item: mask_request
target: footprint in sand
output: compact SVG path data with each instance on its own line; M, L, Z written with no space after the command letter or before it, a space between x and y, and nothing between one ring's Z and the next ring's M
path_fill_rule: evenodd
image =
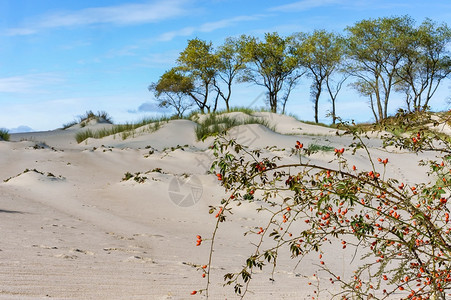
M136 256L132 256L123 261L124 262L131 262L148 263L154 263L152 259L151 258L143 257L135 255Z
M70 259L78 259L78 256L74 255L58 254L60 255L58 255L53 256L57 258Z
M93 255L96 253L87 250L83 250L76 248L72 249L71 248L70 252L82 253L88 255Z

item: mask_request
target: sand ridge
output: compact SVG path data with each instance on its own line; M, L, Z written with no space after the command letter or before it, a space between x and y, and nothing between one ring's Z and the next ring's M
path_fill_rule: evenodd
M113 136L76 143L74 135L81 130L102 128L108 124L88 124L85 129L77 126L62 130L11 135L11 142L0 141L0 228L3 236L0 245L0 299L187 299L191 290L205 287L204 280L191 264L206 263L208 247L195 247L195 235L209 236L213 230L214 218L208 212L208 205L218 205L225 193L213 174L208 173L213 157L209 148L213 138L209 138L202 142L197 140L194 131L196 124L188 120L172 120L153 133L144 131L125 140ZM293 117L257 112L258 116L276 124L276 133L258 124L237 126L227 134L252 148L262 148L275 145L280 151L266 150L267 155L277 153L285 162L295 162L289 151L298 139L306 145L317 144L338 148L345 147L352 142L351 137L338 137L332 129L298 122ZM254 247L243 239L243 232L258 224L263 216L256 213L253 205L236 207L233 222L226 222L219 233L213 268L212 299L236 299L232 287L222 287L225 268L237 271ZM268 281L268 272L257 274L247 299L304 299L312 296L312 289L303 289L314 270L313 260L306 259L296 270L289 256L280 260L275 282ZM372 138L368 143L373 157L388 157L387 176L400 178L406 182L427 181L426 173L419 173L416 163L421 157L405 152L387 152L378 138ZM363 167L370 167L363 150L353 156L346 153L349 163ZM313 163L328 165L334 152L319 152L309 158ZM329 261L344 273L348 272L351 257L341 256ZM324 298L330 298L328 292L339 291L339 287L328 284L328 278L321 278ZM180 206L178 201L192 191L191 205ZM433 159L435 153L423 154L421 159ZM124 181L125 173L130 173L132 177ZM242 114L235 113L230 116L242 118Z

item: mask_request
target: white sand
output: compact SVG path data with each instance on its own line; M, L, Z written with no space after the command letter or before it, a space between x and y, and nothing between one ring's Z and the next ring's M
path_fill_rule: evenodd
M208 148L211 138L203 142L196 141L194 131L196 124L188 120L169 121L154 133L143 132L123 141L119 135L77 144L74 138L75 132L86 129L75 126L65 130L11 135L11 142L0 141L0 228L2 236L0 244L0 299L178 299L197 298L189 295L190 291L205 288L205 279L189 264L206 264L208 257L208 241L200 247L195 246L196 235L210 236L214 228L215 217L208 214L208 205L218 205L225 193L213 174L207 174L212 158ZM279 133L275 133L260 125L243 125L230 131L230 135L251 146L260 148L274 145L288 150L275 152L291 162L288 149L299 139L307 146L312 143L340 148L351 144L351 137L336 137L335 130L301 123L290 117L264 113L257 115L274 123ZM218 242L213 263L211 299L236 299L232 287L222 287L222 277L226 271L237 271L254 249L249 240L242 237L245 231L262 223L264 216L255 213L256 204L235 207L232 222L226 222L219 231ZM294 262L286 255L280 258L274 282L269 281L270 269L256 275L250 286L249 299L305 299L312 297L314 288L307 285L316 269L317 257L308 257L294 270ZM408 182L428 180L426 174L414 163L421 157L408 153L389 153L380 148L382 142L373 138L369 143L373 157L388 157L387 175ZM178 180L188 180L203 193L199 199L188 198L183 201L199 201L188 207L177 206L171 199L177 196L174 187ZM330 248L332 254L324 260L341 275L351 272L352 253L345 254ZM321 300L330 298L329 292L339 291L339 286L329 284L328 276L321 275ZM133 180L122 181L125 172L148 172L145 176L149 179L140 184ZM370 167L363 151L354 156L345 153L351 163L362 167ZM325 165L334 157L332 152L319 152L311 157L313 162ZM95 130L108 124L91 124L86 127ZM183 185L180 194L183 198L190 191ZM35 169L45 174L33 172L22 173L26 169ZM433 154L424 154L422 158L434 158ZM183 149L164 149L183 145ZM233 117L243 118L240 113L233 113ZM146 158L151 150L155 152ZM7 183L2 181L12 177Z

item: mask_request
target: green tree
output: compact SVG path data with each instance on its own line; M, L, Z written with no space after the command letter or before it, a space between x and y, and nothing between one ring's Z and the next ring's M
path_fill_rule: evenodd
M398 17L382 18L365 20L358 22L353 26L346 29L349 33L347 41L347 46L348 62L347 69L350 75L355 76L361 87L365 86L366 95L368 95L366 87L369 87L374 101L370 102L377 107L372 107L373 111L377 111L376 123L388 117L388 105L391 93L400 80L397 74L402 66L403 60L406 54L414 22L409 16L403 17Z
M208 101L215 77L216 77L218 68L218 57L213 52L213 47L211 42L207 42L197 38L188 41L188 45L180 54L177 60L180 70L190 77L194 80L194 88L190 94L194 101L198 106L200 110L204 113L206 108L210 112L211 105Z
M332 116L333 122L335 125L336 117L335 100L343 82L341 79L338 84L334 89L332 85L332 75L338 70L344 55L344 46L343 39L339 36L333 33L322 30L316 30L308 35L299 34L300 45L298 48L298 54L303 64L308 70L308 76L312 78L311 92L312 100L314 104L315 122L318 123L319 100L325 84L331 100L332 104Z
M407 53L403 67L399 70L398 75L401 80L396 89L405 93L406 97L406 103L408 111L418 111L427 109L430 99L432 98L440 84L451 72L451 61L447 47L451 40L451 29L445 24L438 25L430 19L426 19L417 29L412 32Z
M160 107L173 107L176 111L177 117L182 118L185 111L193 106L192 95L194 88L194 83L192 78L182 74L178 68L172 68L172 69L164 73L156 83L153 83L148 87L149 91L153 92L158 102Z
M247 39L245 35L239 38L227 38L222 46L221 45L216 53L218 60L218 71L217 76L213 83L218 94L225 102L227 111L231 108L229 104L232 93L232 86L233 82L237 76L245 67L246 60L244 54L243 54ZM226 85L227 91L225 92L221 89L218 81L220 81Z
M248 41L247 40L244 52L248 63L241 79L242 82L251 82L257 85L265 87L268 93L268 100L270 108L272 112L277 112L278 102L282 102L282 113L285 113L285 106L291 92L305 71L301 70L299 57L296 53L296 46L293 36L284 38L275 33L266 33L264 41L261 41L253 37L247 37ZM279 92L284 91L284 93L279 99Z

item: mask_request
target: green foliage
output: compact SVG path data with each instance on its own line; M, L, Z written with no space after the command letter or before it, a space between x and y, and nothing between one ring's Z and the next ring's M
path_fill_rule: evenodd
M9 141L10 137L9 131L5 129L0 129L0 140Z
M229 196L221 200L219 206L210 206L210 212L219 209L211 241L207 270L208 280L204 291L208 295L211 284L212 256L217 253L215 241L221 223L234 217L232 210L251 201L259 201L258 211L263 211L266 219L257 232L252 225L244 236L251 236L255 249L244 259L242 270L224 275L225 284L234 286L235 292L242 296L246 294L254 274L269 265L273 272L277 266L276 259L286 248L298 262L316 252L320 253L318 271L341 285L341 291L332 297L359 299L385 299L393 297L407 299L446 299L451 289L451 237L449 196L451 192L451 140L428 128L412 133L407 129L415 122L442 126L450 121L449 113L438 121L425 114L400 114L391 121L407 134L403 136L387 136L384 144L415 152L432 151L442 155L435 160L419 162L421 167L429 166L431 180L425 183L403 182L398 178L386 178L385 173L389 160L377 158L380 165L376 167L357 127L343 125L354 140L349 148L335 149L335 158L325 167L311 162L283 164L280 157L268 155L261 150L251 150L219 135L212 147L215 157L211 171L215 173ZM336 257L338 250L353 256L361 255L360 263L347 278L340 278L341 268L337 271L321 257ZM372 166L366 170L358 166L349 166L347 159L348 152L354 153L358 149L364 149ZM303 147L302 143L297 142L293 155L308 156L312 151ZM331 244L337 246L332 253L327 252Z
M173 68L162 75L157 83L153 83L148 87L149 91L153 92L158 102L160 107L171 107L175 109L178 118L182 118L185 111L192 107L193 103L191 98L189 95L193 93L194 89L194 82L193 78L182 74L180 68Z
M85 112L85 114L81 115L77 118L77 120L64 124L63 123L62 129L64 130L69 128L79 123L82 128L86 126L90 121L96 121L102 123L114 124L113 123L112 118L107 112L103 111L99 111L95 113L91 110Z
M281 101L283 108L281 113L284 113L285 106L291 91L295 86L298 81L305 72L300 71L300 58L296 53L296 44L293 36L284 38L275 33L266 33L264 42L252 37L241 36L245 45L243 54L249 63L240 79L243 82L250 82L267 88L269 105L272 112L277 112L278 104ZM285 93L280 97L280 92Z
M319 99L323 90L325 85L329 94L332 105L332 111L331 113L334 124L336 119L335 110L335 100L343 82L339 82L337 87L333 90L332 81L333 75L337 72L344 58L345 43L343 38L333 33L328 32L324 30L315 30L313 33L297 36L299 45L297 48L297 55L302 59L302 65L306 67L309 71L309 75L313 80L311 87L312 102L314 102L315 122L318 123Z
M427 110L430 100L435 93L441 81L447 77L451 71L451 61L449 48L446 47L451 41L451 29L445 24L438 24L427 18L420 26L411 32L411 34L406 42L407 46L406 57L405 61L397 74L400 80L396 88L397 91L405 94L405 98L407 109L411 111Z
M354 88L362 95L368 97L375 118L378 122L388 117L388 102L393 91L404 93L407 107L409 111L427 109L429 101L436 91L439 84L451 71L451 61L447 47L451 40L451 31L446 24L438 25L427 19L418 27L414 26L414 20L408 16L363 20L348 28L347 53L349 59L347 71L357 79L353 84Z
M348 66L348 71L354 76L358 78L354 86L359 93L370 98L370 103L375 117L377 121L388 117L388 103L391 92L396 82L395 78L397 70L400 68L404 54L406 53L406 43L404 42L410 34L413 21L410 17L393 17L391 18L382 18L365 20L358 22L352 27L346 28L349 33L347 46L348 48L348 55L351 62Z
M312 154L320 151L325 152L330 152L334 151L334 147L323 145L313 144L309 144L308 148L307 148L310 153Z
M124 178L123 176L122 181L127 181L131 179L138 183L145 183L145 182L148 178L145 176L141 176L143 175L139 172L138 172L134 174L129 173L131 172L127 172L124 174Z
M226 110L229 111L230 107L229 102L231 98L232 90L232 84L236 76L244 70L246 66L246 58L244 53L245 45L245 38L227 38L222 46L221 45L215 54L218 60L218 72L217 76L219 80L215 80L213 82L215 88L218 94L224 101L226 105ZM223 81L227 88L225 93L218 83L218 81Z
M194 101L202 112L206 109L210 110L210 106L208 103L208 97L219 67L218 57L213 52L213 47L211 42L207 42L197 38L188 41L188 45L180 54L177 60L180 70L184 72L196 82L195 89L194 91L189 93L189 95Z
M90 110L91 111L85 111L87 112L83 115L79 116L79 123L86 123L92 120L95 120L99 122L112 124L112 118L107 112L103 111L99 111L96 113Z
M199 123L199 124L196 128L196 135L198 140L201 140L209 136L216 135L222 133L224 133L231 128L241 125L252 124L259 124L264 126L274 131L275 131L275 126L270 124L268 120L256 117L250 117L243 120L237 120L236 118L232 118L225 115L209 114L205 120Z
M78 122L76 121L73 121L63 124L61 129L63 129L64 130L69 128L73 126L78 124Z
M121 134L122 139L124 140L131 136L135 137L134 136L138 128L148 125L149 126L142 131L152 132L157 131L161 126L161 122L168 121L169 119L165 117L161 118L145 118L140 121L136 123L131 123L121 124L115 125L110 128L105 128L95 131L93 131L90 129L78 132L75 137L76 141L80 143L84 141L88 138L92 138L99 139L108 136L117 134Z

